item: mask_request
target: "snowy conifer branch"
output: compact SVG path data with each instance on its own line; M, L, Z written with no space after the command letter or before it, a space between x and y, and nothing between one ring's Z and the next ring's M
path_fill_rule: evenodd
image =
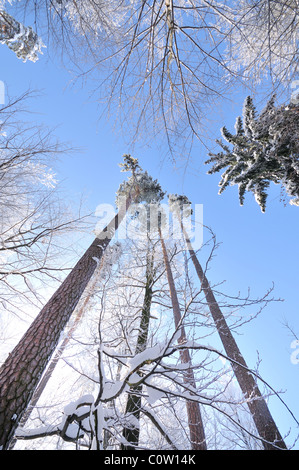
M35 33L31 27L26 27L21 23L19 22L5 11L1 9L1 4L0 7L0 43L5 44L15 53L17 57L22 59L24 63L28 60L35 62L39 59L38 54L42 54L42 48L45 47L40 37Z
M290 204L299 205L299 109L298 105L291 103L287 106L274 106L274 95L268 102L264 110L258 116L251 97L247 97L244 104L243 118L237 117L235 128L236 134L231 134L224 126L221 130L223 138L231 145L232 149L221 141L217 141L223 151L216 154L210 153L210 159L204 163L213 165L207 173L212 174L226 168L221 177L219 195L230 185L237 185L239 190L239 197L240 205L243 205L246 191L252 192L262 211L265 212L269 186L271 182L282 185L290 199Z

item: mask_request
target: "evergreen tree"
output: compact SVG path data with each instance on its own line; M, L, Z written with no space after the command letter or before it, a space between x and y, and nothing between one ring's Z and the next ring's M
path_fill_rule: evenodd
M23 416L26 409L51 356L57 346L61 333L64 329L113 236L117 230L136 194L141 198L141 189L136 190L136 185L134 181L127 189L126 196L121 202L118 213L95 239L57 290L40 312L27 331L3 364L0 369L0 448L8 449L18 424Z
M205 432L200 407L198 402L186 399L186 404L191 445L192 450L207 450L207 446ZM164 240L162 234L161 228L159 225L159 235L162 247L163 257L167 276L173 312L174 321L176 329L180 332L180 336L177 343L181 345L187 342L187 337L184 326L182 323L182 317L178 299L171 267ZM186 385L195 390L196 390L196 383L192 366L192 362L189 350L187 348L180 350L180 359L182 364L187 364L188 366L185 372L184 381Z
M182 317L169 259L163 237L161 228L164 214L161 208L159 211L159 204L162 200L165 194L156 180L152 182L152 178L146 173L139 175L138 184L143 189L144 199L147 203L146 209L146 224L142 221L146 231L150 230L152 234L157 229L162 248L163 256L170 294L175 326L180 332L179 344L185 343L187 340L185 329L182 323ZM191 445L193 450L207 450L206 440L202 418L199 404L190 400L186 400L186 404ZM151 263L148 257L147 264L146 284L144 302L136 352L143 351L147 346L146 342L148 331L149 323L150 308L152 300L152 286ZM189 351L186 349L180 351L180 359L183 364L188 364L189 366L184 377L184 383L196 390L196 385L192 363ZM126 413L129 413L139 420L141 401L141 397L137 394L130 394L127 402ZM130 428L126 427L124 430L124 437L134 445L138 444L139 430L137 427ZM150 212L155 206L155 214L158 218L157 225L151 226L152 221ZM135 389L140 394L142 386L138 385ZM129 446L123 446L124 449L132 449L135 447Z
M42 54L41 50L44 46L41 39L31 27L27 27L19 22L5 11L0 9L0 42L7 45L11 50L15 52L16 56L25 62L29 60L34 62L38 60L38 53Z
M141 192L135 199L135 202L145 201L146 205L146 212L148 213L149 204L161 202L165 194L162 190L157 180L153 180L151 176L146 172L142 172L137 160L130 155L124 155L124 162L120 164L123 172L129 170L133 173L128 182L123 183L120 187L117 194L117 201L126 195L133 181L135 180ZM153 260L148 251L146 266L146 278L144 300L140 322L139 334L137 339L136 354L145 350L147 346L147 339L149 326L151 302L153 293L152 290L154 281L153 278ZM140 417L142 384L131 388L128 398L125 412L127 417L133 416L139 424ZM126 423L123 432L123 436L130 445L122 444L122 450L134 450L138 444L139 438L139 426Z
M243 205L246 191L252 192L262 211L265 212L269 186L271 182L282 185L286 192L291 198L290 204L299 205L299 106L293 103L286 106L275 107L275 95L269 100L264 110L258 115L250 95L244 102L243 119L238 116L235 126L236 134L231 134L224 126L221 130L223 137L232 148L219 140L215 141L221 146L222 151L216 154L210 153L211 158L204 163L208 164L214 163L207 174L215 173L226 168L221 177L219 195L230 185L238 184L240 205Z
M286 446L273 418L253 376L249 369L220 308L210 284L193 248L188 235L184 227L180 209L191 204L186 196L170 195L169 198L171 208L175 214L179 219L189 253L202 287L210 313L214 321L218 333L228 357L231 361L233 371L242 392L248 401L247 403L257 430L262 440L265 451L266 450L286 449Z

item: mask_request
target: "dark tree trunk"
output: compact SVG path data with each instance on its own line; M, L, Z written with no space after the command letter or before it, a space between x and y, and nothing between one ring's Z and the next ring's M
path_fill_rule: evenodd
M71 339L73 334L81 320L89 301L92 294L92 290L97 280L97 276L96 276L90 291L84 300L77 312L72 326L68 332L66 336L52 358L45 371L35 390L28 406L20 421L19 426L23 428L28 420L33 410L36 406L52 375L64 351ZM12 450L18 439L14 438L10 442L9 449ZM101 266L97 269L101 270Z
M205 434L199 404L195 402L187 400L186 404L191 445L193 450L207 450ZM166 249L164 241L160 230L160 236L168 281L172 304L174 317L175 327L180 330L181 335L179 339L179 343L184 344L186 341L186 335L184 327L181 324L181 314L173 277ZM191 366L191 358L188 349L180 351L181 362L185 364L189 364L190 366L186 372L184 379L185 383L192 388L196 389L196 384L192 367Z
M214 321L221 340L226 353L231 362L232 367L242 392L248 400L248 406L253 418L257 431L262 439L263 445L265 450L287 449L286 445L275 423L264 399L253 376L250 372L224 317L204 272L199 262L184 228L182 224L182 228L190 255L201 284L211 315Z
M147 256L145 292L140 322L140 328L137 340L136 353L137 354L145 350L147 345L150 317L150 313L153 291L152 293L153 281L153 261ZM139 421L140 419L141 399L142 385L137 385L139 386L132 387L129 393L125 413L126 416L132 416ZM136 446L138 446L140 430L138 426L129 425L124 427L123 436L130 445L123 444L121 447L122 450L135 450Z
M40 312L18 344L10 354L0 369L0 448L6 450L25 411L52 354L58 344L61 333L66 325L97 266L96 259L100 260L105 250L123 218L132 198L128 198L126 205L115 217L93 242L60 286Z

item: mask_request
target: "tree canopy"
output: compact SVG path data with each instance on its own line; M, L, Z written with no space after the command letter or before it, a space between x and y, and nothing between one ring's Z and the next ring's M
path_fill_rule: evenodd
M299 106L291 103L286 106L275 106L275 96L271 98L262 112L258 115L250 95L244 102L243 117L237 117L235 128L236 134L230 133L224 126L221 130L223 137L230 146L219 140L217 142L221 147L223 151L216 154L210 153L211 158L207 160L206 164L213 164L208 173L212 174L226 168L221 177L219 195L230 185L238 185L240 205L243 205L246 191L252 192L262 211L266 210L267 191L271 182L282 185L288 196L292 198L289 203L299 205Z

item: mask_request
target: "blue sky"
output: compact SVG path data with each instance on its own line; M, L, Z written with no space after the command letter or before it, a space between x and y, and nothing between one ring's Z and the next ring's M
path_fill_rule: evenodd
M204 223L214 231L220 246L208 272L211 284L226 281L219 288L230 296L239 293L245 297L250 286L252 297L261 297L271 285L275 283L274 298L285 298L284 302L276 302L268 306L257 319L245 326L236 338L249 366L255 366L259 354L261 360L260 373L274 389L285 392L282 397L299 420L298 388L299 384L299 366L291 363L290 356L293 351L290 346L293 339L282 323L287 321L299 336L298 313L298 293L299 289L298 264L298 249L299 207L284 205L279 201L279 188L272 187L268 199L266 214L262 214L258 206L251 196L247 196L243 207L239 206L237 188L229 188L223 195L218 196L219 173L212 176L206 175L207 167L202 164L206 157L201 147L195 147L192 153L192 164L185 170L175 170L167 159L163 159L159 149L159 142L153 142L151 148L134 147L134 156L138 158L142 167L161 183L163 189L171 193L185 193L194 204L203 204ZM30 116L31 120L56 129L55 134L60 140L83 150L66 156L54 167L58 178L63 184L68 198L76 200L83 192L89 209L94 212L98 204L105 203L113 204L116 190L123 178L118 165L124 153L130 153L132 149L126 146L122 138L113 131L113 123L103 119L99 120L99 110L97 105L89 96L89 91L79 86L67 86L71 77L59 62L49 57L46 50L37 63L23 63L5 46L0 46L0 79L4 82L7 95L17 96L29 88L39 90L42 94L29 103L35 113ZM223 123L232 130L236 116L241 113L242 105L247 93L238 89L238 100L211 111L211 120L218 118L219 122L211 124L216 134ZM294 422L276 398L270 400L270 408L282 434L288 433L290 426L294 430L287 441L290 445L297 432ZM252 307L246 313L255 313L258 307ZM86 246L93 237L87 237Z

